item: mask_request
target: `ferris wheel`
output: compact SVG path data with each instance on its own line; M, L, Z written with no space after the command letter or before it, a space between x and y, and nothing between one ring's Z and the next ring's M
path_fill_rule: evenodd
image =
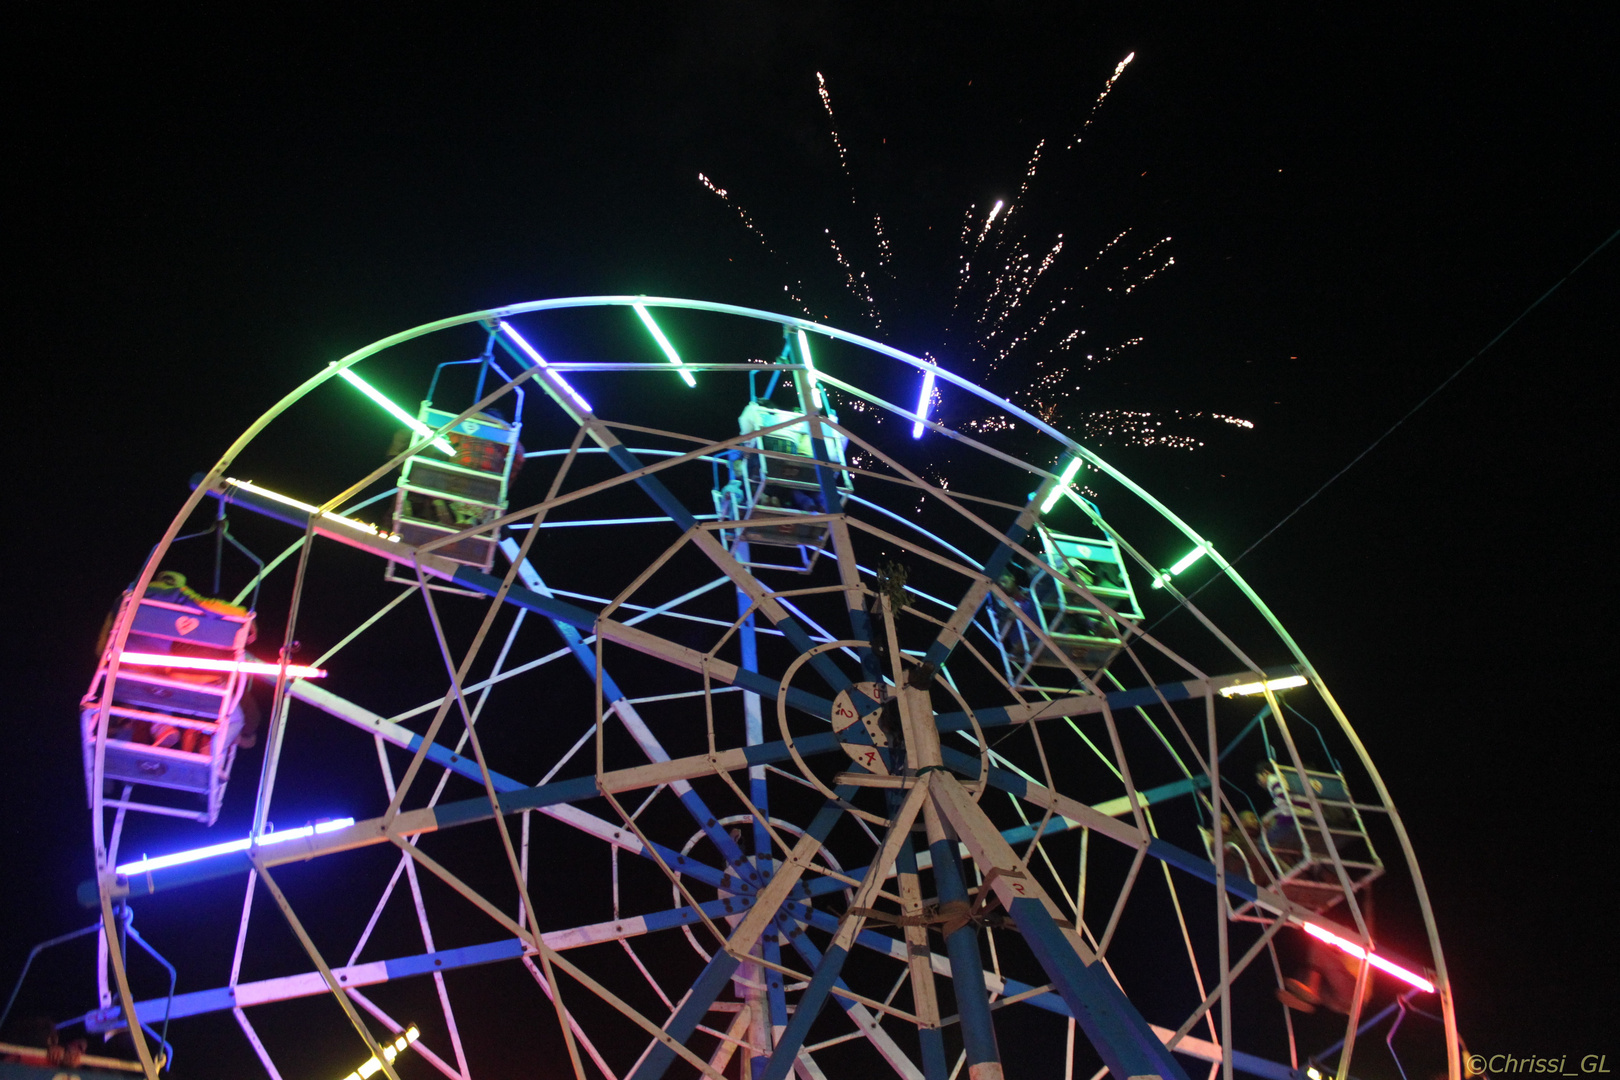
M616 295L541 301L441 320L388 337L325 367L256 421L203 476L120 604L81 714L98 875L81 897L101 911L100 1005L79 1019L92 1033L128 1032L148 1077L184 1051L186 1025L234 1022L270 1077L574 1075L583 1078L965 1076L1337 1076L1412 1041L1460 1075L1451 997L1428 899L1401 818L1353 727L1292 639L1211 543L1090 449L966 379L884 344L801 319L717 303ZM209 988L141 996L129 981L130 911L235 898L187 926L230 973ZM231 588L171 572L198 516L216 541L267 554ZM1368 900L1376 882L1416 913L1403 958L1375 935ZM292 931L297 961L266 972L253 949L266 922ZM316 1055L318 1025L349 1033L351 1062ZM293 1034L277 1008L325 998ZM1222 574L1219 608L1189 594Z

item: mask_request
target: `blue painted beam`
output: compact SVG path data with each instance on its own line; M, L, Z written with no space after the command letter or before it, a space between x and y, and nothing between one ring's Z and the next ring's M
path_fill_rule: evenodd
M818 1016L839 977L849 952L835 943L829 946L803 992L788 1024L774 1047L763 1075L763 1080L784 1080L790 1072L812 1024Z
M515 584L506 593L505 602L581 631L594 633L599 613L572 603L545 596ZM302 529L308 528L311 515L292 506L265 497L255 492L233 487L224 492L209 492L215 498ZM502 585L501 578L462 565L449 580L459 587L491 597L497 595ZM831 700L790 688L786 697L790 706L822 719L830 718ZM733 684L775 700L781 689L779 683L755 671L739 670ZM192 476L191 485L196 488L205 477L200 473ZM810 646L796 644L802 651Z
M579 777L529 788L499 774L493 774L502 813L510 814L589 799L597 795L595 776ZM244 854L233 853L195 862L151 871L128 880L131 897L145 896L187 885L247 872L251 868ZM435 829L493 818L487 798L481 796L442 805L434 809ZM694 859L655 845L668 862L710 885L718 885L725 876ZM840 753L838 736L829 731L795 739L795 747L806 757L835 752ZM745 757L749 765L770 764L788 760L792 756L781 741L746 748ZM440 763L475 781L479 778L476 765L464 757L452 763L446 756ZM82 882L77 895L85 907L96 907L100 901L94 880ZM728 886L750 891L752 887L734 879Z
M1138 799L1145 806L1153 805L1200 790L1208 789L1207 777L1195 776L1138 792ZM1001 836L1010 844L1025 843L1034 837L1037 827L1036 823L1002 830ZM1048 823L1042 835L1049 836L1083 826L1056 815ZM964 758L976 764L977 759L965 754Z
M669 1037L684 1045L739 967L741 963L722 948L715 951L709 962L664 1028ZM660 1040L650 1050L626 1080L660 1080L676 1056L675 1049Z
M679 529L686 531L697 526L697 518L656 475L644 474L635 477L634 482ZM597 436L608 456L627 473L639 473L647 467L633 452L610 433L598 431ZM798 652L808 652L815 644L803 627L789 615L774 623ZM819 655L811 660L811 665L835 691L849 688L849 681L827 657ZM503 348L521 366L526 369L536 366L529 357L507 340L505 333L497 323L492 329Z
M655 475L640 475L634 481L682 531L696 527L697 519ZM792 646L801 653L809 652L815 643L803 626L791 615L784 613L774 624ZM809 661L810 665L835 692L851 689L851 682L825 654L818 654ZM647 466L629 449L616 441L613 445L605 447L609 457L628 473L643 471ZM835 492L826 504L830 513L841 509L829 470L818 463L818 472L823 490ZM826 461L823 448L813 439L813 452L822 463ZM863 696L855 692L858 707L864 702Z
M384 962L387 981L519 958L524 952L523 942L514 938L455 949L449 949L391 959ZM176 1018L226 1010L237 1006L236 994L228 987L175 995L170 1015ZM647 933L700 924L702 920L697 909L686 906L639 917ZM98 1033L124 1029L125 1019L122 1008L115 1006L110 1009L93 1011L82 1017L88 1029ZM751 897L738 896L706 902L698 906L709 918L722 918L748 911L752 904ZM159 998L137 1004L137 1014L143 1024L162 1021L170 999ZM322 983L310 991L311 996L328 992Z
M312 515L295 507L266 497L256 492L233 486L223 491L209 491L210 495L226 504L238 506L304 530L308 529ZM530 592L515 585L507 600L515 605L586 630L594 629L597 614L579 606ZM462 583L492 596L501 581L488 575L472 572L475 576ZM191 478L191 486L196 489L206 477L199 472Z
M580 777L531 788L499 773L491 773L503 813L509 814L585 800L596 796L595 777ZM232 853L193 863L151 871L129 879L130 896L139 897L246 872L251 867L244 853ZM441 805L433 811L437 829L492 818L487 798L475 797ZM1214 865L1161 841L1155 841L1149 852L1212 882ZM654 845L667 862L707 884L718 886L726 878L722 872L665 847ZM475 763L439 747L430 748L430 759L476 782L480 777ZM838 738L832 732L824 732L794 740L796 748L806 757L838 751ZM744 755L749 764L772 764L790 759L785 744L779 741L747 748ZM1026 786L1022 778L1000 769L992 769L991 784L1022 798ZM957 750L943 749L947 765L969 777L977 774L977 759ZM1145 803L1151 804L1181 793L1189 782L1179 781L1140 793ZM1011 843L1026 841L1033 835L1033 826L1020 826L1002 832ZM99 903L93 880L80 885L80 900L89 907ZM810 892L835 891L846 887L828 878L809 884ZM1228 886L1241 896L1250 884L1234 877ZM1048 827L1049 834L1066 825L1056 818ZM749 885L733 879L730 886L750 891ZM848 871L858 879L864 872L864 867Z
M717 952L690 995L667 1024L665 1030L683 1043L740 963L724 950ZM853 797L857 789L850 785L843 785L835 789L836 800L825 801L804 834L823 842L844 815L841 803ZM630 1080L660 1080L675 1056L673 1051L661 1042L654 1045ZM777 912L787 911L797 898L791 892ZM701 998L703 1011L694 1015L686 1008ZM786 1061L789 1069L797 1053L797 1047ZM805 998L801 997L799 1011L803 1012ZM726 957L730 965L720 962L722 957ZM766 935L774 932L767 926Z
M783 977L779 970L765 968L760 972L767 986L766 996L769 1012L768 1025L773 1032L786 1026L788 1015ZM782 965L782 952L777 932L773 930L766 934L761 944L761 956L769 964ZM758 1071L763 1071L763 1060L757 1057Z
M938 1026L918 1028L920 1058L925 1080L947 1080L948 1072L942 1031ZM908 835L899 846L895 866L897 876L906 876L916 881L919 873L914 836ZM890 820L897 815L902 804L902 792L892 789L889 793ZM938 986L930 965L926 977L933 992L937 1012ZM906 945L909 964L910 941Z
M1197 687L1190 687L1184 682L1172 682L1153 686L1112 691L1102 695L1110 710L1117 711L1154 705L1161 701L1170 702L1184 701L1204 696ZM1006 708L997 706L974 710L973 716L981 728L1009 726L1015 722ZM965 712L939 713L936 718L938 729L942 732L972 729L973 723ZM1299 674L1298 669L1291 665L1262 669L1267 679Z
M676 796L728 865L741 876L757 879L757 873L749 863L746 870L743 852L727 831L716 824L717 819L691 785L677 785ZM567 623L553 619L552 624L593 683L600 679L605 706L612 709L627 697L605 668L599 669L595 651L586 645L579 630ZM533 581L541 588L547 588L536 572Z
M986 989L983 978L952 979L970 1077L980 1065L999 1065L1000 1057ZM930 843L934 876L940 905L971 903L964 878L955 838L948 836ZM945 937L947 949L953 972L983 972L983 964L977 937L978 929L970 920Z
M1185 1073L1100 963L1087 965L1077 954L1045 907L1032 897L1015 900L1010 909L1022 935L1092 1045L1115 1077L1156 1075L1167 1080L1188 1080Z
M1235 1070L1265 1080L1304 1080L1303 1074L1286 1066L1252 1054L1234 1050L1231 1054ZM858 934L855 943L896 959L904 959L904 942L867 930ZM1062 997L1052 991L1022 999L1021 1003L1066 1018L1072 1018L1074 1014ZM837 916L801 905L795 909L796 916L805 923L830 933L836 932L839 921ZM1001 997L1010 998L1035 989L1032 985L1014 979L1003 978Z
M1216 867L1209 861L1155 837L1149 843L1148 854L1212 883L1216 882ZM987 779L992 786L1021 798L1026 797L1028 786L1023 777L993 766ZM971 777L978 777L978 758L953 749L942 749L942 756L946 766ZM1226 875L1226 887L1229 892L1245 900L1256 900L1257 893L1254 883L1237 875ZM1182 781L1168 786L1174 788L1188 782Z
M1034 524L1036 504L1033 500L1015 520L984 564L984 574L992 582L997 582L1012 557L1014 546L1023 544ZM947 645L943 638L943 629L924 655L924 663L931 670L936 670L946 662L954 650L955 641ZM990 594L987 590L985 595L978 600L973 618L977 616L977 608L981 607ZM1038 494L1045 494L1044 485ZM977 586L970 586L969 593Z

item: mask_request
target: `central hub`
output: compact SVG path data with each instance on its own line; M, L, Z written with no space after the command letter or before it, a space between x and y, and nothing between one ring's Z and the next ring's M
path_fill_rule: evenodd
M885 710L892 697L891 688L874 681L855 683L850 689L841 691L835 697L831 715L833 730L838 735L841 748L857 764L878 775L890 775L885 752L891 747L891 741L883 723ZM873 704L864 713L857 704L857 694Z

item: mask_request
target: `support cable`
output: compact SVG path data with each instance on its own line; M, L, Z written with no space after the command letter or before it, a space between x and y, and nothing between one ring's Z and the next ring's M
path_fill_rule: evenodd
M1571 277L1619 236L1620 230L1616 230L1524 310L1471 357L1463 363L1371 443L1237 556L1228 563L1229 568L1238 564L1340 478L1349 471L1408 420L1440 393L1563 285ZM1211 584L1224 578L1225 574L1217 574L1181 599L1178 604L1149 627L1150 632L1189 602Z

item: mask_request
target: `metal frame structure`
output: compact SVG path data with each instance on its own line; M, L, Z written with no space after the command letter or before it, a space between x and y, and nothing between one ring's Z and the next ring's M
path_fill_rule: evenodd
M454 1006L445 973L521 963L537 986L513 1017L551 1013L576 1078L859 1076L994 1080L1026 1053L997 1039L1005 1009L1048 1018L1065 1053L1041 1071L1186 1078L1189 1065L1280 1080L1314 1067L1346 1078L1364 1021L1356 1004L1329 1056L1313 1057L1280 1004L1257 1052L1233 1032L1234 1002L1269 998L1283 978L1274 944L1288 926L1359 952L1356 1001L1424 977L1379 947L1364 915L1369 828L1399 848L1422 915L1449 1076L1461 1075L1449 983L1423 880L1399 814L1356 732L1298 646L1214 546L1088 448L965 379L879 342L772 312L669 298L614 296L541 301L441 320L389 337L327 366L258 419L202 477L130 590L141 597L187 520L208 501L286 524L290 606L276 615L284 636L248 843L208 855L132 866L118 855L126 815L144 810L106 795L112 691L138 604L123 607L84 720L97 875L81 892L113 928L120 905L164 902L203 880L246 880L228 984L164 999L132 995L117 934L105 934L102 1004L83 1018L97 1032L229 1011L272 1078L283 1050L250 1019L257 1006L325 993L389 1080L413 1054L443 1075L471 1079L491 1057ZM431 334L481 334L519 369L454 412L421 408L432 435L324 497L233 480L233 467L271 423L355 366ZM531 472L474 524L419 543L362 522L396 470L422 467L434 439L533 387L542 410L519 411ZM373 811L273 841L269 827L293 711L374 737ZM1308 839L1313 894L1302 903L1299 867L1260 862L1237 874L1223 856L1244 795L1222 764L1259 725L1278 742L1272 767L1295 778L1295 820L1328 823ZM380 609L350 611L326 631L336 690L292 675L286 659L305 619L332 620L342 597L309 595L311 553L336 545L368 553L400 588ZM347 961L324 954L307 924L321 909L289 899L282 868L315 859L343 874L349 903L369 849L397 852ZM353 642L393 634L414 607L422 662L406 674L437 687L404 711L367 708L363 672L339 683ZM557 320L616 317L643 322L672 366L639 358L548 362L538 349ZM1186 545L1199 545L1266 627L1241 644L1176 588L1162 568ZM889 401L917 375L1025 432L1022 454ZM240 978L260 887L307 954L307 966L272 978ZM653 313L700 334L706 320L743 321L762 355L684 363ZM947 487L906 464L914 424L967 464ZM551 856L584 837L612 867L608 895L577 897L578 868ZM372 960L388 904L409 905L421 948ZM1075 653L1046 607L1108 627L1106 657ZM1295 738L1296 709L1324 718L1352 776ZM538 706L568 679L590 691L588 715ZM498 538L495 563L443 554L475 534ZM402 1016L383 996L408 983L434 1014ZM718 429L700 401L730 401L745 414L736 429ZM802 554L784 563L754 552L782 528ZM1076 544L1120 571L1106 582L1075 569ZM513 730L526 723L548 764L513 756ZM1021 604L1007 576L1041 581L1051 597ZM784 481L808 494L802 506L762 498ZM1078 460L1101 492L1082 499L1072 482ZM172 848L202 845L195 826L168 834ZM1141 607L1130 577L1164 583ZM1331 766L1335 789L1296 783ZM490 872L474 882L463 868L476 850ZM582 534L593 558L558 558ZM1175 642L1149 629L1175 610ZM1009 631L1041 648L1008 655ZM149 1078L158 1068L139 1035L134 1043ZM412 1023L422 1036L392 1054Z

